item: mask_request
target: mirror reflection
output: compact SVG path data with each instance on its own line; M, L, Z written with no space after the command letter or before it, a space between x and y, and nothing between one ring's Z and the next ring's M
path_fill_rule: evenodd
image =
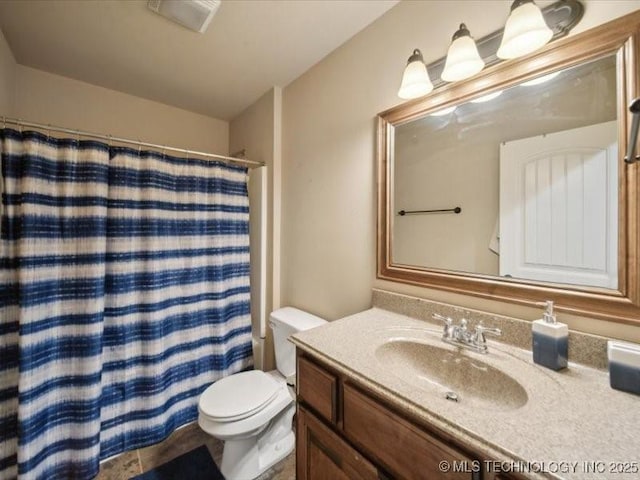
M502 91L485 93L469 102L435 112L395 127L393 140L391 253L393 264L448 270L529 280L601 287L615 290L618 286L618 149L616 56L605 57L529 81Z

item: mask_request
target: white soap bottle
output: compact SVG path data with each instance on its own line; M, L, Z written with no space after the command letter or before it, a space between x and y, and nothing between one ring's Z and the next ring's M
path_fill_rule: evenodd
M539 304L545 306L545 311L542 319L532 322L532 335L533 339L532 343L533 359L534 362L554 370L559 370L567 367L568 361L568 325L557 322L553 309L554 304L552 300Z

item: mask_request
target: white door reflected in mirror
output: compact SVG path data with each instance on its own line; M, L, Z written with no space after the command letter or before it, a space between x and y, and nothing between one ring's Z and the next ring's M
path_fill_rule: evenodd
M618 285L617 247L618 197L618 166L617 123L613 121L505 143L500 147L500 220L499 263L501 276L616 289Z

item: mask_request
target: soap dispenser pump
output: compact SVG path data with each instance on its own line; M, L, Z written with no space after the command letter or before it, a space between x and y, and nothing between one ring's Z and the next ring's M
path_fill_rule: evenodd
M557 322L554 312L554 301L547 301L539 304L545 307L543 318L532 322L532 335L533 339L532 346L534 362L541 365L554 370L559 370L567 367L568 361L568 325Z

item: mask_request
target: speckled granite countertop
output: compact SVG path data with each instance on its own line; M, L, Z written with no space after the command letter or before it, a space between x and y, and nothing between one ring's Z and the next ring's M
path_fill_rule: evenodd
M505 463L505 469L512 468L510 462L522 462L513 467L532 478L601 479L606 478L640 478L640 397L611 389L607 373L572 363L565 371L555 372L533 364L529 351L489 340L489 354L485 355L450 346L440 340L441 328L437 325L380 309L374 308L295 335L291 339L299 348L312 354L333 368L351 377L399 409L406 411L458 439L489 459ZM425 388L410 372L412 359L407 357L407 367L401 375L402 365L389 363L389 357L381 357L381 345L388 351L390 339L421 343L434 346L453 353L460 352L468 364L463 368L474 368L474 362L496 368L524 387L527 400L523 406L505 390L505 407L475 401L462 395L459 404L444 398L445 386ZM587 473L588 466L596 469L596 473Z

